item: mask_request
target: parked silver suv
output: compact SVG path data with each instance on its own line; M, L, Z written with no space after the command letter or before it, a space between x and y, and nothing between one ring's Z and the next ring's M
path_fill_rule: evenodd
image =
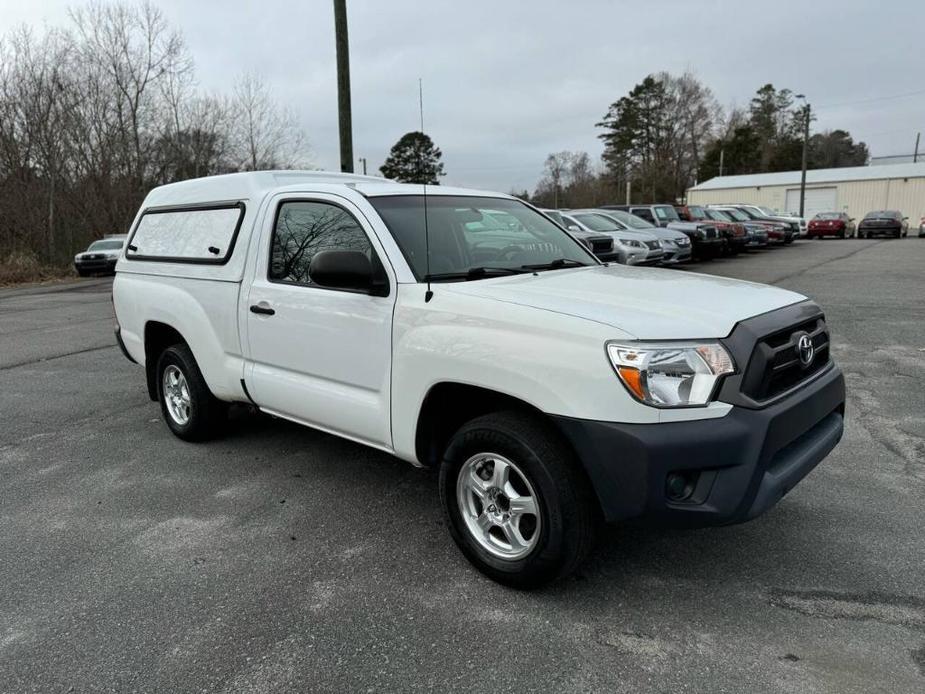
M692 243L687 235L675 229L658 227L643 219L626 211L607 209L599 210L629 230L654 234L658 238L664 254L661 263L665 265L674 265L692 260Z
M585 230L607 234L614 239L614 248L621 256L619 262L629 265L650 265L659 264L665 255L658 238L654 235L644 231L630 230L600 210L594 209L580 209L563 212L563 217L570 220L570 225L574 224Z

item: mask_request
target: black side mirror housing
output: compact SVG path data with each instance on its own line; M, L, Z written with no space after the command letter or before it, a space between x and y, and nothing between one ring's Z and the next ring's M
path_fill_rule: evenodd
M367 255L361 251L341 250L330 250L317 253L312 259L309 268L309 277L312 282L322 287L366 293L379 296L387 296L389 288L387 279L381 267L376 268Z

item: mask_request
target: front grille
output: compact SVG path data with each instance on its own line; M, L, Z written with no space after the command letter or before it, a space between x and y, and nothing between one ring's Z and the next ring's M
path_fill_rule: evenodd
M829 334L824 318L820 316L778 331L759 340L753 352L742 383L742 393L757 401L765 401L792 389L824 369L830 363ZM808 335L812 342L814 354L808 365L801 363L798 342L802 335Z
M644 242L646 246L649 250L655 250L660 248L660 244L659 241L655 240L653 241L646 241Z
M613 249L613 239L593 239L591 243L593 253L598 254L611 252Z
M704 232L706 239L714 239L718 237L718 232L716 228L712 226L702 226L698 228Z

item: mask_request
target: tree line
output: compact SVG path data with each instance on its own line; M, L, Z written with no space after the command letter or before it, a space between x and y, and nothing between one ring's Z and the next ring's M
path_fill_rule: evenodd
M594 163L586 152L558 152L547 156L543 175L531 197L526 191L517 194L543 206L584 207L625 200L628 183L633 202L672 202L683 198L688 188L715 175L731 175L801 169L804 125L808 112L791 91L767 84L758 89L747 108L722 108L709 88L690 73L677 76L662 72L648 76L627 94L611 104L598 126L604 147L600 163ZM865 142L855 142L847 130L837 129L814 134L809 138L807 164L810 169L866 165L870 156Z
M67 25L38 33L24 26L0 38L0 264L12 257L50 265L63 264L94 239L110 233L124 233L144 197L152 187L186 178L236 171L291 167L308 163L308 146L293 114L276 103L266 85L254 74L241 74L226 93L208 93L197 87L193 63L180 33L173 29L153 4L92 3L70 11Z

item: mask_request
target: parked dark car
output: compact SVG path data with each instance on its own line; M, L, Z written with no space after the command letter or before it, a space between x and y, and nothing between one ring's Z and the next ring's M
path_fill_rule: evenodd
M763 219L757 218L754 214L735 206L717 206L711 205L710 209L718 209L726 213L737 221L754 223L762 225L767 231L769 243L774 244L783 244L792 242L793 234L791 229L788 224L767 219Z
M841 212L824 212L816 214L809 222L807 229L807 237L811 239L813 238L820 239L826 236L833 236L844 239L853 237L856 233L856 228L853 218L849 217L847 213Z
M892 210L876 210L866 214L857 227L857 234L859 238L870 238L877 235L887 235L896 238L907 236L908 232L908 219L900 211Z
M74 256L74 266L79 276L83 277L93 274L114 274L116 263L126 241L126 235L114 235L91 243L87 250Z
M600 207L604 210L620 210L628 212L656 226L673 229L686 234L691 239L693 256L700 260L708 260L721 255L724 241L719 231L712 222L684 222L680 218L672 205L657 204L655 205L604 205Z
M674 207L682 221L697 222L705 222L713 224L720 232L724 241L723 255L735 255L745 249L747 240L745 226L738 222L712 219L708 214L706 208L696 205L685 205Z
M606 234L597 234L585 231L568 225L558 210L542 209L541 212L565 229L575 238L588 247L601 262L619 262L618 254L614 247L614 239Z
M766 248L769 244L768 231L766 227L758 223L750 221L745 221L744 214L742 220L736 220L727 212L717 209L709 207L705 209L708 218L715 221L734 222L743 226L746 234L746 247L751 248Z

